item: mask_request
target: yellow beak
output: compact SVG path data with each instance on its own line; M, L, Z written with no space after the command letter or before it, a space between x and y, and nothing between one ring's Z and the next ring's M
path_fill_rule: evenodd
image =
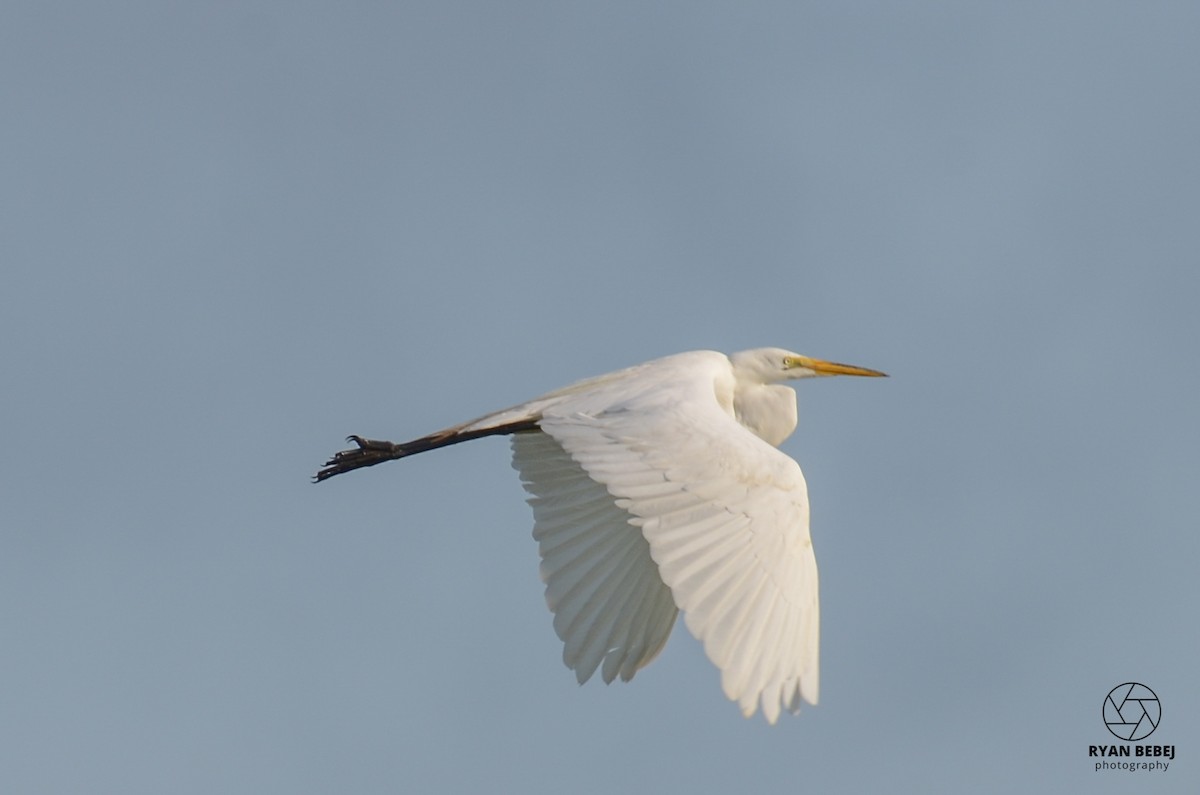
M811 370L820 375L847 375L873 377L887 377L886 373L861 367L816 359L804 356L797 356L794 360L797 365Z

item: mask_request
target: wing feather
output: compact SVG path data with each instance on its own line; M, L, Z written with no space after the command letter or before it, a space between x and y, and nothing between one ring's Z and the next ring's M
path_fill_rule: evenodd
M588 475L549 435L528 431L513 436L514 466L521 474L535 518L534 534L542 560L540 571L546 586L546 600L554 616L553 627L564 644L564 663L575 672L580 684L588 680L599 667L605 683L619 676L627 681L663 649L678 612L668 587L662 582L644 536L631 522L631 514L617 506L606 487Z
M639 573L635 567L637 556L644 553L636 544L625 544L619 556L614 556L613 566L601 585L593 595L585 612L581 614L569 631L570 636L580 639L575 664L577 674L589 678L613 648L615 627L621 620L623 611L627 608L625 598Z
M767 720L774 723L781 710L798 711L801 698L815 704L818 697L818 580L808 526L807 492L802 473L794 461L741 426L716 400L713 375L689 370L664 390L648 390L620 400L593 395L545 406L538 427L564 451L557 464L574 465L573 475L601 484L594 499L612 507L612 533L639 528L654 568L639 568L641 578L658 577L669 588L672 605L683 610L688 630L703 642L707 655L721 672L723 690L748 716L761 707ZM656 653L670 629L663 616L674 614L642 599L643 612L624 620L633 600L619 598L624 588L637 595L648 580L638 579L632 587L619 571L630 563L624 557L619 564L591 569L604 584L589 592L618 612L592 611L603 620L589 637L582 621L567 628L565 640L583 632L590 665L601 637L647 638L647 650ZM605 679L632 672L649 659L633 661L634 645L626 645L620 657L609 648L603 662ZM556 529L538 533L540 537L568 532L557 528L571 513L539 514L535 495L535 519ZM540 468L519 466L532 494Z

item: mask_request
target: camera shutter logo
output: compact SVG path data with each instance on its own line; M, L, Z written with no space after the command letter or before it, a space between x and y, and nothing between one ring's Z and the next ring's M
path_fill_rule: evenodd
M1108 729L1114 736L1126 741L1138 741L1150 735L1157 727L1161 718L1161 707L1157 695L1148 687L1139 683L1127 682L1112 689L1105 699L1103 709L1103 718Z

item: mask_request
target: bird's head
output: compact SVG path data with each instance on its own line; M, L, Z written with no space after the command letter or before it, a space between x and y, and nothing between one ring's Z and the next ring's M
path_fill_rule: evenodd
M874 377L886 377L885 373L865 368L817 359L778 348L760 348L734 353L730 357L735 373L742 379L770 383L820 376L847 375Z

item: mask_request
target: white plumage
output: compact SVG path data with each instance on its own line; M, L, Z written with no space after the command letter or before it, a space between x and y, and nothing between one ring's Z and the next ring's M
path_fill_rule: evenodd
M564 661L582 684L599 669L604 681L628 680L663 649L680 609L687 625L721 673L723 691L750 717L759 706L772 724L783 709L798 712L801 699L817 704L819 684L818 572L810 536L807 490L799 465L776 448L796 427L795 391L777 382L819 375L884 375L876 371L813 359L772 347L727 356L709 350L680 354L581 382L533 400L401 445L352 437L359 447L336 455L317 476L319 481L338 473L486 435L512 433L513 463L530 495L547 602L554 615L554 629L564 644Z

